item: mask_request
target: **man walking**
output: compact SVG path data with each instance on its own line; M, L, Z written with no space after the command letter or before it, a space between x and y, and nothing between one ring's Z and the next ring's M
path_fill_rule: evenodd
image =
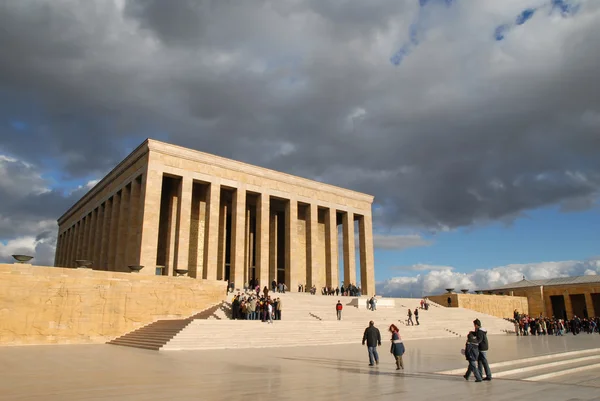
M336 305L337 320L341 320L343 306L339 299L338 302Z
M365 329L362 341L362 345L365 345L365 341L368 349L369 357L369 366L374 366L374 364L379 364L379 357L377 351L377 346L381 344L381 337L380 332L374 325L374 321L369 321L369 327Z
M486 377L482 380L488 381L492 381L492 376L491 372L487 358L487 352L489 348L488 344L487 331L481 327L481 323L479 319L475 319L473 322L475 330L474 331L477 338L479 352L477 361L478 369L480 373L480 376L483 376L483 370L485 370Z

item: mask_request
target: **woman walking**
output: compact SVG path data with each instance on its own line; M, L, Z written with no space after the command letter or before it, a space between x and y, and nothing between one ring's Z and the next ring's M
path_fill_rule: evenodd
M405 351L405 348L399 334L399 329L393 324L389 326L389 330L392 334L391 343L392 341L390 352L395 358L397 368L396 370L404 369L403 363L403 359L402 357Z

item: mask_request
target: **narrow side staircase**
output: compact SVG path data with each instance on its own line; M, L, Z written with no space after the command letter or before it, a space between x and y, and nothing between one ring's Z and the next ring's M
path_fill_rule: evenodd
M227 306L222 302L185 319L179 319L159 320L154 322L107 342L107 344L133 347L151 350L158 350L166 344L194 320L197 319L221 319L217 313L219 311L227 311Z

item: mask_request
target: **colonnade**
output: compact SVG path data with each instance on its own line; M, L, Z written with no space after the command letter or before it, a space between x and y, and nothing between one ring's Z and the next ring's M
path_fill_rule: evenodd
M113 194L92 208L77 216L68 227L59 231L55 256L55 266L68 267L77 267L76 260L87 260L92 261L92 268L99 270L116 271L129 271L128 265L137 265L139 261L139 246L143 216L143 175L138 175L124 185Z
M243 183L224 183L219 179L199 181L190 176L178 176L148 169L85 212L59 232L55 265L74 268L77 259L92 259L94 269L114 271L129 271L128 265L143 265L142 274L188 275L195 278L230 280L238 287L257 279L262 287L273 281L283 282L294 292L298 286L335 287L340 286L339 259L343 262L343 284L355 284L369 294L374 293L374 270L371 210L354 210L344 205L336 205L290 194L274 193L253 187L249 188ZM338 226L342 227L342 247L338 242ZM356 253L359 257L360 277L358 282ZM342 259L337 253L341 247ZM355 222L359 228L355 234Z

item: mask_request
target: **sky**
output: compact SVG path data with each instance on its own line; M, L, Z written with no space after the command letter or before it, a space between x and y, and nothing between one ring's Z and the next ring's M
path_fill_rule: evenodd
M0 261L10 261L13 253L33 254L35 264L52 265L57 232L56 219L145 138L153 138L374 195L374 229L377 293L388 296L423 295L449 288L483 289L517 280L600 273L599 239L600 147L600 2L589 0L369 0L249 0L241 2L222 0L8 0L0 2L3 45L0 54Z

